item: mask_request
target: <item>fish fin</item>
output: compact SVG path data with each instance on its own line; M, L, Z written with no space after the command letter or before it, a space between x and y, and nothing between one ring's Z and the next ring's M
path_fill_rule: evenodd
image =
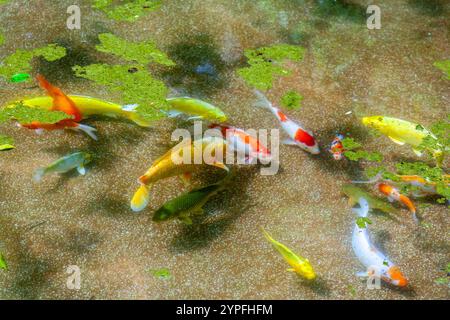
M404 145L405 143L405 142L392 137L393 136L388 136L393 142L399 145Z
M149 202L150 192L149 194L150 188L150 187L146 185L141 185L137 190L134 195L131 201L130 205L131 209L135 212L139 212L145 209L147 206Z
M414 148L412 149L415 154L419 157L421 157L423 154L423 152L422 152L417 149Z
M294 268L289 268L285 270L288 272L296 272Z
M187 121L197 120L201 120L204 118L201 116L193 116L188 118L187 117Z
M137 104L127 104L129 105L125 105L120 108L124 111L126 111L132 112L136 111L136 110L139 105Z
M369 277L369 275L367 271L359 271L361 272L357 272L356 275L358 277L363 277L361 278Z
M178 219L187 225L192 225L193 223L192 219L190 217L186 216L179 216Z
M181 116L183 113L179 111L175 110L170 110L166 112L166 114L169 118L173 118Z
M219 168L226 170L228 173L229 171L229 169L223 162L215 161L212 165Z
M389 196L388 195L387 200L391 203L393 203L395 200L393 197Z
M81 165L77 167L77 170L80 175L84 175L86 174L86 170L84 166L85 165Z
M40 168L38 169L34 172L33 179L36 182L40 182L45 174L46 169L44 168Z
M258 90L255 89L254 92L258 99L253 105L257 107L269 109L269 110L273 107L272 104L263 93Z
M81 131L87 134L88 136L97 141L98 139L95 133L97 131L96 128L92 127L79 123L78 123L76 127L73 128L73 129Z
M297 142L294 140L290 138L286 138L288 139L284 139L282 142L282 144L287 145L297 145Z
M256 162L257 157L255 157L251 155L247 156L245 158L245 164L249 165L250 164L255 164Z
M415 212L413 213L412 214L413 219L416 224L419 224L419 220L416 213Z
M151 121L146 120L142 117L141 117L139 113L135 111L132 111L129 116L129 119L141 127L150 127L151 125Z
M42 135L44 131L44 129L40 128L36 129L33 131L38 135Z
M186 172L181 175L180 176L181 179L186 186L189 186L191 183L192 173L190 172Z

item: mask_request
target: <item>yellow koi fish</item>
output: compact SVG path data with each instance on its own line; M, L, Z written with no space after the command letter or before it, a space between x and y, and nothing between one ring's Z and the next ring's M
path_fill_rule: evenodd
M304 278L308 280L314 280L316 277L314 270L308 259L301 257L297 255L284 245L277 241L272 238L269 233L262 229L263 233L266 238L273 246L283 257L285 260L292 268L287 269L287 271L296 273Z
M437 140L437 137L431 132L420 125L400 119L382 116L362 117L362 123L366 126L375 129L390 138L394 142L400 145L408 144L411 145L413 150L416 155L421 156L423 150L421 145L425 138L428 137ZM442 146L438 144L438 148L436 149L429 150L440 166L442 163L444 154Z
M225 155L227 142L221 138L215 137L206 137L188 144L180 144L171 149L158 159L152 165L145 174L141 176L138 180L141 185L134 195L131 201L131 209L136 212L142 211L149 204L150 190L153 184L160 180L175 176L184 176L188 175L197 167L203 165L210 165L229 171L223 162ZM196 163L196 154L202 155L200 163ZM205 158L206 153L211 158L209 159ZM216 152L220 150L221 156Z
M102 115L114 118L124 118L132 121L142 127L149 127L151 123L140 116L136 110L138 105L128 105L124 106L92 97L76 95L68 95L69 99L74 102L74 103L84 119L96 115ZM25 105L30 107L34 107L51 110L53 106L53 98L45 96L22 100L21 102ZM17 101L6 106L7 107L17 105Z

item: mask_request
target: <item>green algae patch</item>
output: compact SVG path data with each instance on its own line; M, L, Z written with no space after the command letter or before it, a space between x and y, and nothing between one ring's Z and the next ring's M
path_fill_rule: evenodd
M9 106L4 108L0 110L0 123L5 122L11 120L15 120L22 124L29 124L33 122L37 122L45 124L54 124L62 120L71 119L72 116L60 111L52 111L44 109L33 107L27 106L22 103L18 103L13 106Z
M14 143L14 139L8 136L2 135L0 133L0 151L5 151L10 150L15 148Z
M430 127L430 131L436 136L434 137L430 135L425 137L419 147L419 149L425 151L432 156L434 156L434 150L440 150L441 154L439 157L438 162L443 160L450 152L450 114L447 120L440 121L434 124Z
M50 44L50 45L32 50L25 50L19 49L14 53L8 56L1 62L0 67L0 76L10 80L14 75L22 73L31 73L32 68L31 63L33 58L37 57L41 57L50 62L55 61L62 58L66 55L66 49L62 47L55 44Z
M129 62L137 62L141 64L147 64L151 62L166 66L173 66L176 64L171 60L170 60L166 54L158 49L155 43L151 41L136 43L127 41L112 34L107 33L98 35L101 44L96 46L96 49L101 52L108 53L118 56Z
M272 87L275 76L287 76L291 74L291 71L283 66L282 63L287 60L297 62L303 59L305 49L303 47L299 46L284 44L281 44L272 46L245 50L245 55L248 60L249 67L245 67L238 70L238 74L246 81L248 85L260 90L268 90Z
M169 279L171 278L171 274L169 270L170 269L164 268L160 268L162 269L149 269L148 272L152 274L155 277L161 279Z
M169 106L166 100L168 89L163 82L153 78L144 66L138 65L119 65L97 64L93 64L88 66L77 66L73 67L76 76L84 78L92 81L107 88L112 91L121 93L124 104L138 104L137 111L141 116L147 120L155 120L165 116L160 110L167 110Z
M448 80L450 80L450 59L446 60L440 61L436 61L434 64L434 66L437 68L441 70L445 73Z
M281 101L281 105L286 108L291 109L299 109L302 101L304 97L297 92L293 90L287 92L282 96Z
M5 38L3 34L1 32L0 35L0 46L4 44L5 42Z
M9 269L8 268L6 261L2 253L0 251L0 269L5 270Z
M137 20L148 13L157 10L161 5L161 0L135 0L121 1L121 4L115 4L116 1L112 0L93 0L92 8L98 9L102 11L110 18L118 21L122 21L133 22Z
M345 151L344 152L345 157L352 161L358 161L362 159L364 159L368 161L380 162L383 160L383 156L380 153L376 152L370 152L363 150L356 150L362 147L362 145L354 140L354 139L346 137L342 141L343 147Z
M359 228L367 228L365 227L369 224L372 224L372 222L369 218L365 217L358 217L356 220L356 224L357 224Z

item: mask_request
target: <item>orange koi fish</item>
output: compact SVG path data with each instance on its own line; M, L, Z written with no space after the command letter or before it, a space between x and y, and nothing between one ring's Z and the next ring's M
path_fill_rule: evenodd
M35 130L39 133L43 130L53 130L70 129L83 131L88 135L95 140L97 140L95 133L96 129L92 127L79 123L83 118L82 114L73 101L58 88L49 83L42 75L38 75L37 78L41 87L42 88L47 91L48 95L53 98L53 104L52 111L60 111L72 116L72 119L65 119L53 124L46 124L35 121L20 126Z
M337 134L335 138L333 140L330 147L329 152L334 156L332 157L336 160L342 160L344 156L344 148L342 142L342 141L344 138L344 136L340 134Z
M414 205L410 199L406 196L401 194L398 189L388 184L384 183L380 183L378 186L379 191L388 197L389 202L397 201L402 203L409 209L413 216L414 221L418 224L418 220L416 214L416 209Z

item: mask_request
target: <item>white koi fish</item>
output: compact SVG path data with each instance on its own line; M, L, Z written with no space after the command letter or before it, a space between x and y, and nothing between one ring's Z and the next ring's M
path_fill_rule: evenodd
M361 277L367 277L372 275L370 272L377 270L382 280L393 285L400 287L405 287L408 283L408 279L403 275L398 266L397 266L392 262L377 248L371 243L367 226L362 227L355 223L352 239L352 246L355 253L359 260L368 270L371 269L371 271L358 272L357 275ZM360 209L353 208L353 211L358 214L359 217L363 218L367 218L370 209L368 201L362 197L359 200Z
M300 125L290 119L278 108L273 106L271 102L259 91L255 89L255 94L258 96L259 100L255 105L269 110L276 116L285 132L289 135L290 138L283 141L283 144L290 145L295 145L300 147L304 150L312 154L319 154L320 150L318 145L312 133L304 128Z

